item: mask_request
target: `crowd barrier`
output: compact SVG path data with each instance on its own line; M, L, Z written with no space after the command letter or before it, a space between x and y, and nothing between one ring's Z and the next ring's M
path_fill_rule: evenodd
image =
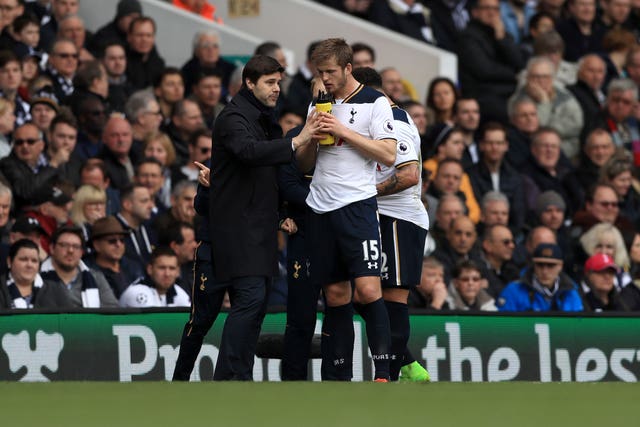
M474 315L453 312L445 314L412 314L410 348L414 356L426 366L434 381L618 381L636 382L640 376L640 316L617 315L545 316L491 314ZM152 310L62 313L15 312L0 315L0 381L119 381L170 380L178 353L182 328L189 315L183 311L167 311ZM192 377L193 381L212 379L225 314L222 314L207 338L198 359ZM354 356L354 381L371 380L372 371L364 326L357 316L354 320L355 335ZM256 359L253 378L257 381L280 381L280 359ZM261 333L274 334L283 333L286 317L285 313L268 313ZM313 360L310 367L310 379L320 381L320 360ZM321 329L319 316L316 333Z

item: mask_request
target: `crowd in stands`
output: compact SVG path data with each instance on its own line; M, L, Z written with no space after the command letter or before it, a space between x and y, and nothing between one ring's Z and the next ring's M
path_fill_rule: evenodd
M402 68L380 69L385 94L409 112L422 137L423 197L431 222L420 285L410 294L410 307L433 309L536 311L557 310L575 311L640 310L640 137L638 91L640 80L640 10L628 0L581 0L524 2L520 0L387 0L324 0L324 4L458 54L458 79L433 78L424 100L402 76ZM241 87L241 68L223 58L225 52L217 32L210 30L194 35L191 58L184 64L166 64L155 46L156 24L137 0L119 0L113 18L92 35L78 14L81 0L0 1L0 309L29 308L188 306L198 218L193 206L199 170L193 162L205 163L211 153L211 127L217 116ZM310 39L308 52L295 74L284 76L278 110L283 133L303 123L312 95L309 84L315 73L309 59L315 43ZM353 40L353 67L376 67L376 47ZM278 42L265 42L253 52L274 57L286 68L285 56ZM286 302L284 275L276 281L271 304ZM188 1L174 1L175 6L203 14ZM281 251L286 251L286 237L280 236Z

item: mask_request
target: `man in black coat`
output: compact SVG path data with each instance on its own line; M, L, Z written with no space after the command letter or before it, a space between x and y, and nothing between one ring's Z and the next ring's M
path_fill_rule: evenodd
M290 162L294 151L301 148L297 154L303 155L308 148L315 149L313 144L307 145L319 127L315 116L309 120L298 136L284 139L272 113L280 92L279 84L284 70L275 59L257 54L246 65L243 71L243 88L217 118L214 128L210 191L209 222L211 236L213 273L212 277L201 277L194 287L192 316L185 327L179 356L174 374L173 380L188 380L204 337L218 314L225 291L229 292L232 307L224 326L214 380L251 380L256 344L265 308L270 279L278 274L277 257L278 206L277 165ZM206 305L208 309L195 309Z
M165 61L159 54L155 46L156 25L154 20L150 17L140 16L131 22L128 35L127 60L127 67L126 71L127 81L132 85L135 90L141 90L153 85L153 84L162 72L165 66Z

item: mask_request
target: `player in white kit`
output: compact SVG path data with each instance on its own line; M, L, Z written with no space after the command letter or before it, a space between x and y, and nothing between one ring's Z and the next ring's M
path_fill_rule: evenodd
M332 145L320 145L317 152L305 148L304 155L299 154L299 165L304 171L315 167L307 203L311 208L307 223L311 280L322 285L327 304L323 330L323 379L350 380L352 373L352 349L353 336L350 280L354 282L356 298L363 304L362 315L366 323L367 337L375 368L374 380L386 383L389 377L390 328L380 284L381 248L377 214L375 169L377 164L393 165L396 155L396 141L391 108L383 94L359 83L352 77L352 51L344 39L328 39L319 43L313 53L312 59L324 86L334 98L332 114L320 113L322 132L334 136Z

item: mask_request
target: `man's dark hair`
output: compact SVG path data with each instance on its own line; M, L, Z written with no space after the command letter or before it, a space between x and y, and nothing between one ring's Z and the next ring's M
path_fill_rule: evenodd
M184 115L186 111L185 105L188 103L192 103L197 105L197 102L191 99L187 98L184 98L179 100L174 104L173 105L171 111L171 117L176 117Z
M121 191L121 204L126 200L130 200L132 197L136 188L146 188L144 189L148 188L141 184L130 183L125 186Z
M179 75L182 79L182 75L180 71L177 67L173 67L172 66L168 67L165 67L162 71L157 77L153 83L153 87L158 89L161 85L164 79L168 76L175 75Z
M281 49L281 46L277 42L271 41L266 41L256 47L254 51L254 55L263 55L273 57L276 50Z
M170 247L164 246L157 246L152 252L150 256L149 262L149 266L150 265L154 264L156 260L160 257L164 256L175 257L177 260L177 256L176 254Z
M271 57L264 55L255 55L248 61L243 70L242 77L244 87L246 84L246 79L253 83L257 83L257 82L261 76L284 72L284 68L280 64L280 63Z
M101 78L106 71L102 64L99 60L91 60L91 61L84 63L82 67L80 67L74 77L73 82L75 88L83 89L87 89L90 87L94 80Z
M85 171L89 172L95 169L100 169L102 173L105 180L108 178L107 171L105 164L103 160L98 158L88 158L83 164L81 168L80 174Z
M220 79L221 82L223 78L221 73L218 69L209 67L204 67L197 73L193 82L194 86L199 84L203 80L210 77L214 77Z
M18 58L14 52L10 50L3 50L1 51L0 52L0 68L3 68L8 64L12 62L16 62L16 63L20 64L20 62Z
M488 121L482 128L482 130L480 134L480 140L484 140L486 133L490 131L501 131L506 134L506 130L504 126L500 123L495 121Z
M452 277L457 278L461 275L464 270L474 270L478 272L482 277L482 271L478 263L470 259L463 259L456 263L452 271Z
M306 57L307 61L311 61L312 54L314 50L318 45L320 42L320 40L317 40L312 42L308 45L306 53Z
M52 133L59 124L65 124L77 130L78 128L77 121L74 115L70 112L64 112L56 115L50 124L49 129Z
M158 243L162 246L169 246L172 241L180 245L184 243L184 237L182 233L183 229L187 228L195 231L194 226L188 223L184 222L178 222L169 227L168 229L159 235L159 239Z
M154 35L157 31L157 28L154 19L148 16L140 16L135 18L131 21L129 25L128 32L129 34L132 33L135 26L144 23L148 23L146 22L152 23Z
M355 54L359 52L364 51L368 52L371 56L373 62L375 63L376 57L375 51L370 45L360 42L356 42L351 45L351 47L353 54Z
M63 225L55 230L52 235L50 241L52 245L56 244L62 234L73 234L77 236L80 240L83 247L84 247L84 240L85 240L83 232L81 228L74 225Z
M380 89L382 86L382 80L379 73L371 67L361 67L359 68L355 68L352 72L354 79L363 84L367 86L371 87L375 89Z
M194 146L198 145L197 144L198 139L202 137L206 137L210 139L212 138L212 134L211 130L208 129L203 127L194 131L188 141L190 145Z
M139 171L141 166L147 164L153 164L157 165L160 169L161 171L165 169L163 165L159 160L154 157L146 157L139 161L135 168L135 173L136 177L139 173Z
M13 22L12 26L15 33L20 33L27 25L32 24L38 26L40 29L40 21L33 13L27 12L22 15L16 18Z

